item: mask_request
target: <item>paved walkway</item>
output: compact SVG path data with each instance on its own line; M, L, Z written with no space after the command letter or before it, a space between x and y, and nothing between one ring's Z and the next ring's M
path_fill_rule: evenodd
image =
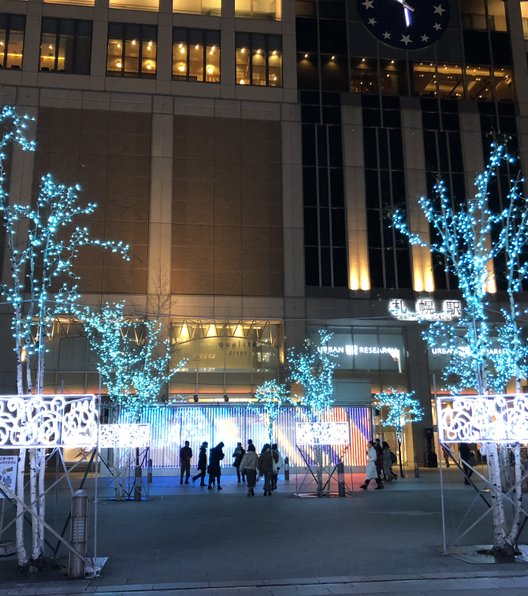
M234 476L223 477L224 491L209 491L194 484L180 486L174 477L155 477L147 500L141 502L102 500L98 508L98 557L109 556L99 578L69 581L65 576L65 559L58 561L58 569L50 569L33 576L20 576L13 558L0 559L0 595L67 594L182 594L197 596L239 594L271 595L368 594L491 594L502 588L507 595L528 594L528 564L491 564L491 557L445 555L443 548L441 496L438 470L424 470L419 479L413 476L388 484L384 490L359 490L360 477L346 478L351 490L349 498L301 498L293 495L300 486L300 478L280 482L278 491L271 497L263 497L260 483L255 498L248 498L244 487L236 484ZM489 544L491 540L491 523L489 519L458 538L487 507L477 492L464 485L457 470L450 469L445 476L446 543L461 545ZM48 497L48 520L59 528L68 509L68 496L62 491ZM110 486L104 492L109 498L112 494Z

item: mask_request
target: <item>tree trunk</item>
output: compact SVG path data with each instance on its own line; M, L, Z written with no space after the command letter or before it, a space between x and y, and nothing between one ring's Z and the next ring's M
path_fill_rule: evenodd
M26 455L27 450L24 448L19 449L19 457L17 471L17 482L16 489L18 498L16 512L17 516L16 521L16 541L18 565L22 568L26 566L28 562L27 552L25 548L24 531L24 518L25 512L22 503L25 503L24 478Z
M39 548L41 555L44 553L44 535L45 527L44 529L45 509L45 474L46 454L45 449L41 448L38 451L38 484L37 488L38 492L38 513L40 517L38 525L38 536Z
M489 443L487 456L489 481L491 486L491 493L493 528L493 546L492 550L493 554L504 554L508 551L504 529L505 518L504 517L504 501L502 489L500 463L499 455L496 443Z
M38 560L40 555L39 540L39 527L37 505L37 476L38 470L37 453L38 449L32 448L29 450L30 468L30 477L29 481L30 491L30 506L31 520L32 538L31 559L34 561Z
M521 455L521 448L519 443L514 443L511 447L514 457L514 479L515 483L514 492L512 496L514 507L513 518L510 531L507 536L506 541L514 550L516 554L518 550L517 546L519 537L524 521L525 516L523 512L522 501L522 487L523 467Z

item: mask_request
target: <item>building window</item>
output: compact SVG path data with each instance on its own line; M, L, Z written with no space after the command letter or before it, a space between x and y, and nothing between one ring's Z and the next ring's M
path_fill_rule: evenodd
M213 15L221 15L221 0L173 0L173 12L180 13L193 13Z
M379 59L362 57L362 58L352 58L350 89L352 93L366 93L370 94L379 93L383 95L408 95L408 89L405 63L391 59Z
M521 4L521 8L522 22L524 39L528 39L528 2L527 0L523 0L520 4Z
M44 3L55 4L75 5L86 6L94 6L95 2L95 0L44 0Z
M109 0L109 7L111 8L132 10L153 11L159 11L159 0Z
M107 74L117 76L140 77L155 77L156 71L157 31L155 26L114 23L109 23L107 62Z
M5 68L20 69L22 65L24 39L25 17L21 15L1 14L0 17L0 67Z
M202 30L196 29L174 28L173 33L172 68L172 78L178 80L218 83L220 82L220 32L212 30Z
M235 0L235 15L238 17L256 18L273 19L280 20L281 16L281 4L280 0Z
M40 71L60 72L86 75L90 73L90 65L92 30L92 21L49 18L43 18L40 51Z
M467 30L496 31L507 31L507 25L505 11L505 4L503 0L467 0L461 4L462 20L463 29Z
M236 83L240 85L250 85L282 87L282 49L280 36L243 33L236 33Z

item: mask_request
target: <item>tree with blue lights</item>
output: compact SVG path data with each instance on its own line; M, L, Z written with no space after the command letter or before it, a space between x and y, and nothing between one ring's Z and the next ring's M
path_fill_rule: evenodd
M22 204L11 202L7 188L9 178L7 174L8 151L35 151L35 143L28 138L27 127L32 118L19 116L13 107L5 106L0 113L0 206L5 232L5 245L10 264L10 279L0 287L1 294L11 310L11 324L16 360L16 373L17 391L19 395L43 393L44 383L46 342L51 335L53 322L61 316L69 316L73 305L79 298L77 287L78 278L72 266L83 247L97 247L110 250L126 258L128 246L120 242L103 241L92 238L87 227L76 225L78 218L92 214L96 207L95 203L79 204L79 186L67 186L57 182L50 173L41 178L36 198ZM17 507L16 530L17 552L19 566L26 567L43 556L44 540L45 494L44 488L45 450L30 448L29 453L30 474L29 505L25 502L24 481L27 449L20 449L17 479ZM30 560L24 544L24 509L30 510L32 521L32 546Z
M288 352L287 358L290 380L302 387L302 392L295 395L300 407L305 409L312 420L317 420L320 414L329 409L333 403L334 381L334 371L337 366L335 355L328 350L328 344L333 334L321 328L318 332L319 340L316 344L310 340L304 340L304 350L298 353L292 348Z
M415 397L415 391L407 392L399 391L391 387L385 391L375 394L374 399L377 406L380 410L380 420L382 425L386 427L394 427L396 431L398 446L398 454L401 477L404 477L401 453L401 448L404 428L407 423L422 420L424 412L419 402Z
M101 376L101 380L110 399L130 421L137 423L144 408L157 402L171 379L184 366L184 360L171 367L172 350L170 340L162 337L162 326L159 321L125 315L125 305L121 303L112 304L107 303L100 308L82 307L76 308L76 315L82 322L91 350L95 353L97 360L97 369Z
M528 374L527 348L519 318L526 313L518 306L523 281L527 277L528 263L525 258L528 241L528 200L523 196L521 188L523 181L520 175L510 179L502 211L496 212L490 209L490 200L499 187L500 175L505 168L508 173L516 160L508 154L504 144L493 143L487 168L475 178L475 195L454 205L442 180L437 181L432 198L422 197L419 204L432 230L432 240L410 230L403 212L398 210L393 217L393 225L408 238L412 244L426 247L444 260L446 271L456 279L464 302L462 317L457 323L435 322L423 334L429 346L443 348L452 358L442 374L450 391L455 395L467 389L483 396L506 392L508 383L514 380L516 391L520 393L520 380ZM493 554L511 556L515 553L523 523L522 486L523 471L519 443L504 445L489 442L487 449L489 484L491 491L494 538ZM499 321L491 323L488 292L499 275L508 297L507 305L497 313ZM514 478L508 486L511 452L514 460ZM506 508L513 507L510 523Z
M268 433L268 439L270 444L274 443L273 438L273 428L283 409L288 406L295 406L296 404L285 385L274 380L268 380L256 388L255 396L258 406L257 412L264 418ZM255 405L251 404L247 406L251 409L255 409Z

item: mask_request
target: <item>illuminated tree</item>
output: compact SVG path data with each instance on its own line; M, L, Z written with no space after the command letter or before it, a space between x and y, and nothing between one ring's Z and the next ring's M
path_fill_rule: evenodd
M306 410L313 420L317 419L320 413L328 409L333 404L334 380L333 376L336 366L335 355L328 351L327 345L333 334L321 328L319 332L319 341L315 344L309 340L304 341L304 351L297 353L291 348L288 352L288 363L291 380L301 386L303 390L301 394L295 396L299 401L299 405Z
M521 192L522 178L509 179L503 210L494 213L489 206L491 197L498 192L501 170L508 170L516 162L507 152L504 144L492 144L488 166L475 179L475 195L454 206L442 180L436 184L432 198L421 197L419 204L433 231L432 241L410 230L403 211L395 212L393 219L394 226L414 244L426 247L443 259L446 271L456 279L464 302L462 317L458 323L435 323L423 334L429 346L445 348L445 352L452 355L451 360L443 372L451 393L456 394L469 389L481 395L506 392L506 384L513 379L519 392L521 378L527 378L527 349L518 320L523 313L518 306L519 295L528 270L525 257L528 238L528 202ZM519 443L503 445L490 443L487 449L489 484L491 491L494 538L493 554L510 556L515 552L523 521L522 502L522 467ZM507 306L497 313L500 320L490 322L490 312L487 295L495 280L493 276L495 264L508 298ZM505 483L510 467L510 452L514 459L514 476L510 487ZM507 525L506 504L513 504L512 522ZM514 497L507 494L511 488Z
M390 426L395 428L398 442L398 455L400 470L400 475L404 477L401 453L401 447L403 436L404 427L409 422L422 420L424 412L418 400L414 398L415 391L407 392L398 391L392 387L387 390L374 395L374 399L381 412L380 419L382 425L386 427Z
M26 130L30 118L19 116L14 108L7 106L0 112L0 209L6 234L5 245L10 264L10 279L0 287L3 297L11 309L11 324L16 362L17 394L42 393L44 384L46 342L55 318L71 312L72 306L78 298L77 281L73 266L81 248L91 246L107 249L126 257L127 246L121 242L103 241L92 239L87 228L76 225L77 218L94 213L96 203L80 204L78 195L79 187L59 184L50 173L42 177L36 197L27 204L11 203L7 189L8 176L6 171L7 153L14 150L35 151L35 143L27 138ZM26 449L20 449L17 482L17 512L16 529L18 562L21 567L27 566L30 561L24 545L24 508L29 509L32 517L32 539L31 560L38 560L43 555L44 539L45 493L44 488L45 454L43 449L29 449L30 478L29 505L25 506L24 475L27 454Z
M130 419L135 422L139 421L142 410L148 405L156 403L170 380L184 366L184 361L171 368L172 351L169 339L162 339L162 325L157 321L127 317L124 312L124 303L111 304L107 303L99 309L90 307L77 307L76 316L81 320L91 348L97 358L97 369L111 401L127 414Z
M290 393L284 384L277 383L274 379L270 381L266 381L261 385L257 387L255 394L256 399L259 406L258 411L263 417L267 426L269 443L273 444L273 427L284 407L296 405L295 401L291 398ZM252 404L248 404L252 410L256 407Z

